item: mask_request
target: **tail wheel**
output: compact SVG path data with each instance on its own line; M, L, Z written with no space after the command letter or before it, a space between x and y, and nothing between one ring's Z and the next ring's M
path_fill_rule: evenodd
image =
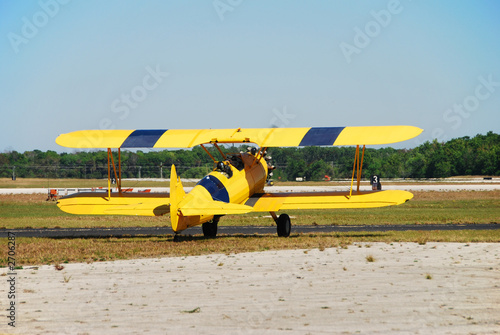
M291 229L291 224L290 217L286 214L282 214L278 217L277 222L277 233L279 237L287 237L290 235Z
M216 216L210 221L203 223L202 226L203 235L206 237L211 238L216 237L217 233L217 229L219 220L219 217Z

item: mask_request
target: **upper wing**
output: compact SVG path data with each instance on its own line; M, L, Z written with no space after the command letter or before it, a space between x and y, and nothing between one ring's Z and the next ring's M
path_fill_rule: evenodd
M369 126L365 127L323 127L301 128L255 128L187 130L88 130L76 131L58 136L55 142L62 146L76 148L189 148L200 144L213 143L254 143L261 147L319 146L344 145L378 145L398 142L410 139L420 134L422 129L411 126Z
M388 190L384 191L374 191L358 192L354 191L350 197L348 192L325 192L269 193L255 194L246 201L245 205L253 207L254 211L274 211L292 209L328 209L351 208L369 208L389 206L401 204L413 198L413 194L409 192L400 190Z

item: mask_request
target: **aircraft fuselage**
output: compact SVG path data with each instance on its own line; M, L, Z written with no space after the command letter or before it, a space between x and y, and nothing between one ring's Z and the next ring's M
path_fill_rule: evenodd
M251 196L255 193L263 192L268 173L268 166L266 161L259 152L255 156L250 153L242 153L240 154L228 155L226 160L218 163L216 169L201 179L191 191L179 202L178 207L182 208L197 202L199 203L217 201L234 204L242 204ZM209 221L213 219L213 215L194 215L187 216L179 215L178 223L172 220L172 227L174 231L181 231L189 227L201 224Z

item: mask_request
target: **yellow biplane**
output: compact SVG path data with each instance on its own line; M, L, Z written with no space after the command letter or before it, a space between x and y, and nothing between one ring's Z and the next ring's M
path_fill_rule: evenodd
M75 148L102 148L108 151L108 193L85 192L59 198L58 207L65 212L82 215L130 215L159 216L169 213L175 241L179 239L177 234L191 226L202 225L203 234L208 237L216 237L218 221L224 215L254 212L269 212L276 223L278 236L290 236L291 224L288 214L275 215L279 210L298 209L372 208L402 204L413 197L411 193L399 190L373 191L359 191L364 154L366 145L380 145L408 140L419 135L423 129L410 126L372 126L366 127L261 128L246 129L162 130L83 130L60 135L55 141L61 146ZM333 146L356 145L350 191L269 193L263 190L269 173L273 168L266 159L267 149L271 147L312 146ZM121 192L121 149L144 148L191 148L199 144L214 161L214 170L200 180L190 192L186 193L173 165L170 178L170 193L143 193ZM224 155L218 144L252 143L258 145L247 152ZM204 145L214 145L223 159L216 160ZM118 192L111 192L111 177L116 179ZM112 149L118 149L118 165L114 160Z

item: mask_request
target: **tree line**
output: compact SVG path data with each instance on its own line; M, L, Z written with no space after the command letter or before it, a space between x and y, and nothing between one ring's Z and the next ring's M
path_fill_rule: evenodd
M500 176L500 134L489 132L485 135L458 138L442 143L437 141L427 142L413 149L403 149L383 148L379 149L367 148L364 155L363 178L376 174L384 178L441 178L462 175L477 175ZM11 151L0 154L0 177L9 178L13 176L28 178L107 178L108 170L107 164L108 160L107 151L76 151L72 153L58 153L51 151L43 152L39 150L21 152ZM299 177L309 180L323 180L327 176L334 179L351 178L355 152L355 147L305 147L303 148L269 148L268 153L272 158L269 163L277 167L272 178L285 181L294 180ZM214 165L212 160L200 146L189 150L169 150L145 152L141 151L121 151L122 178L169 178L171 164L175 164L179 174L184 178L201 178L212 170ZM231 147L220 147L226 153L246 151L248 146ZM214 157L221 157L215 148L208 148ZM114 151L114 161L118 159Z

